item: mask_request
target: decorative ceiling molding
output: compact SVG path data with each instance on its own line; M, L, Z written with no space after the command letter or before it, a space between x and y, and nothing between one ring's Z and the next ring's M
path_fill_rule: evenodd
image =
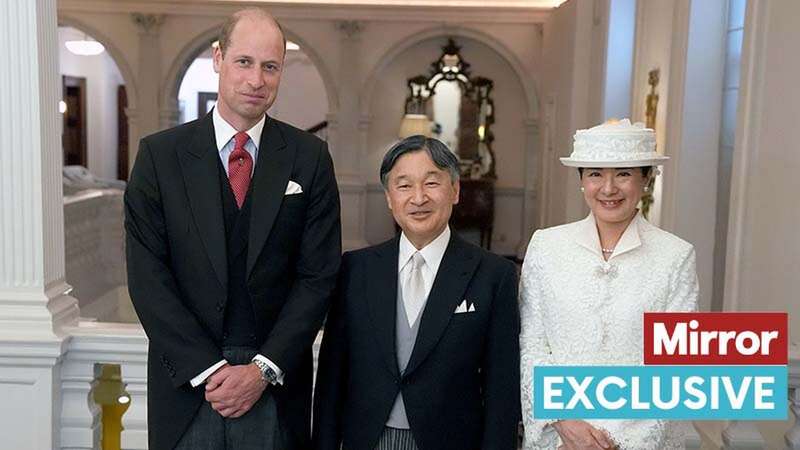
M139 30L145 33L153 34L157 34L159 29L164 21L164 14L146 14L135 12L131 14L132 20Z
M396 21L477 23L543 23L551 14L553 7L538 6L543 4L552 5L555 1L535 0L485 0L480 3L476 0L435 1L431 0L408 0L401 3L397 0L382 0L378 3L361 0L338 0L302 2L295 0L261 1L214 0L58 0L58 11L74 13L124 13L167 14L179 16L226 16L238 9L247 6L264 6L280 19ZM523 7L519 4L533 5Z
M364 25L363 22L352 20L345 21L336 21L336 29L343 33L348 39L353 39L360 35L364 29Z
M217 3L231 3L240 4L246 2L252 4L260 4L325 5L378 6L398 6L417 7L421 6L446 7L464 7L484 9L509 8L520 8L529 9L533 8L546 9L556 8L567 0L243 0L216 0ZM195 2L198 0L176 0L182 2Z

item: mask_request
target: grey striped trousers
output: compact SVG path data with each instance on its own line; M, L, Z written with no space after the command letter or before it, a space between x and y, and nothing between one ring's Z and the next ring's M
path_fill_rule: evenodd
M224 418L211 407L210 403L204 401L174 450L280 450L289 448L289 431L281 426L277 413L276 401L268 388L247 414L237 418ZM258 350L242 347L223 347L223 356L231 365L249 364ZM194 389L205 389L204 384Z
M375 449L376 450L419 450L414 440L410 429L398 429L389 427L385 427L383 432Z

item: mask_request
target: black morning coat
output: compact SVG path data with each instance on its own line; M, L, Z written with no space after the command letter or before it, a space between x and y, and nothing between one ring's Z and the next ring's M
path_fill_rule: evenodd
M149 339L148 368L148 420L150 449L173 449L204 399L204 387L192 388L189 380L222 359L223 326L227 300L228 272L218 153L211 112L204 118L143 138L125 195L128 284L133 303ZM251 206L245 278L255 320L257 349L286 373L283 386L268 386L275 396L280 420L290 431L299 449L309 448L312 386L312 344L325 316L338 271L341 252L340 204L333 167L326 143L307 133L267 116L262 134L250 195ZM301 194L284 195L290 179L302 187Z
M345 254L331 311L325 328L315 391L313 440L315 450L339 450L340 442L346 450L373 450L377 444L398 392L402 392L407 415L415 442L420 450L513 450L517 448L517 428L520 416L519 375L519 323L517 271L513 263L467 242L453 233L443 257L421 318L417 338L405 372L398 371L395 341L399 238L379 245ZM463 301L471 312L455 313Z

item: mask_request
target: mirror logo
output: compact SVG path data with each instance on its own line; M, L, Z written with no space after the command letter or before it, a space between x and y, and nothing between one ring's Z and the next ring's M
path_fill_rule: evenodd
M764 420L786 420L788 413L786 398L788 394L788 313L645 313L643 321L644 331L644 366L535 366L533 384L534 395L533 414L538 419L653 419Z

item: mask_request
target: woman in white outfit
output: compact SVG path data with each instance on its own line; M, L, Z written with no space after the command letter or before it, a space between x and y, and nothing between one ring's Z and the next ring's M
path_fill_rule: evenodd
M598 448L649 449L682 448L682 440L675 423L659 420L537 420L532 413L532 383L534 367L552 365L639 365L643 363L643 315L644 311L673 312L696 310L698 286L693 245L650 224L636 208L659 164L669 158L656 154L654 133L639 123L633 125L626 119L621 122L609 123L576 132L573 153L567 158L561 158L563 165L579 168L580 188L591 213L581 221L536 231L528 247L521 275L521 399L525 432L524 449L594 449Z

